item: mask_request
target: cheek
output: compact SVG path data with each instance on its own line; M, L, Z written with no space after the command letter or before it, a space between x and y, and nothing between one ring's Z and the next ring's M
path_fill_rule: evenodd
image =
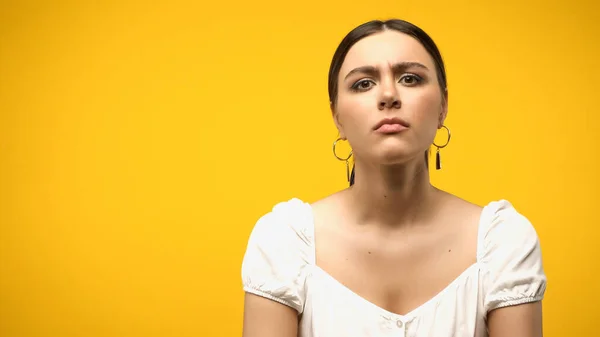
M421 92L414 92L410 95L406 95L403 101L403 107L412 126L421 142L429 144L433 141L437 131L440 115L442 111L442 102L441 97L437 91L425 91Z
M412 121L420 123L426 123L435 122L436 126L442 109L442 102L441 97L437 91L429 90L425 90L421 91L416 91L407 93L402 101L404 109L411 119Z
M341 96L338 102L338 107L340 114L339 119L345 132L352 133L360 132L361 127L364 128L364 126L368 124L369 119L369 115L374 109L375 104L372 98L368 98L366 93L362 95L347 95Z

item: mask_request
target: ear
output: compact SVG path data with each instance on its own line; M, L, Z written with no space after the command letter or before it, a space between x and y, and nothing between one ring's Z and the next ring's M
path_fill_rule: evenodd
M340 116L336 109L334 104L330 101L330 108L334 122L339 134L339 138L346 139L345 134L343 130L343 126L340 120Z
M446 89L445 88L444 93L442 99L442 103L440 111L438 125L438 129L442 128L442 126L447 116L448 110L448 90Z

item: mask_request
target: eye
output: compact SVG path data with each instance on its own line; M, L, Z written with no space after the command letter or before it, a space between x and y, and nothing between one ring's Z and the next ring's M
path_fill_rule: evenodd
M412 74L409 74L402 76L399 81L399 82L404 84L408 86L414 86L418 84L422 81L422 78L419 76Z
M366 79L364 79L359 81L358 81L352 85L351 89L355 91L364 91L370 89L372 85L374 82L370 80Z

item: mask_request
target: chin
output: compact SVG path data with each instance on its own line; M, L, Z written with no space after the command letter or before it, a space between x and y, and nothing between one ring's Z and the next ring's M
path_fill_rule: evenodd
M406 146L399 146L400 144L397 146L386 146L381 148L374 154L378 161L383 165L398 165L403 164L410 161L415 158L417 154L424 152L414 148L409 148Z

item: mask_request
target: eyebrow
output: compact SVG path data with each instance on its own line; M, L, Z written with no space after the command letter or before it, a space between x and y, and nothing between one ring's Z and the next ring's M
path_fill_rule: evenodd
M415 67L427 70L429 69L426 66L418 62L401 62L393 65L392 70L396 73L405 71L409 68ZM344 80L353 74L358 73L363 73L371 75L374 75L378 73L378 69L373 66L363 66L351 70L345 77Z

